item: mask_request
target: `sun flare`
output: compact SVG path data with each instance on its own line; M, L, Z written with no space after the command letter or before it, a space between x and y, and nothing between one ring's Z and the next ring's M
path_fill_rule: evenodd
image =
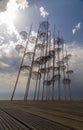
M7 5L7 7L6 11L5 11L1 13L0 14L0 25L4 24L7 25L8 30L11 35L13 32L16 33L15 31L17 31L15 29L14 22L16 18L16 14L18 10L18 3L17 5L16 0L10 0Z
M15 20L16 16L16 11L18 10L18 6L15 0L10 0L10 1L7 5L7 9L6 14L9 19L9 21L13 21L12 22Z

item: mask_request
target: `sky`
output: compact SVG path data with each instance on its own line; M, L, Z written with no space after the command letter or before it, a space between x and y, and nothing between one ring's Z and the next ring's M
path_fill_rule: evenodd
M70 68L74 70L74 72L71 77L72 81L71 88L72 94L72 98L75 99L83 99L83 78L82 80L83 74L83 56L82 58L83 52L83 4L83 0L0 0L0 99L10 99L14 86L18 72L20 64L22 58L22 54L18 52L20 50L18 45L25 45L25 39L27 38L22 39L20 31L26 31L28 34L31 25L32 23L32 29L33 33L38 31L38 27L40 22L48 19L50 24L50 30L53 30L55 24L55 36L59 32L61 36L65 39L68 48L68 52L72 54L72 56L70 62ZM23 98L23 95L25 91L26 77L23 75L21 75L19 80L19 84L16 90L15 97L18 98ZM32 96L33 90L33 86L31 86L30 95L31 96Z

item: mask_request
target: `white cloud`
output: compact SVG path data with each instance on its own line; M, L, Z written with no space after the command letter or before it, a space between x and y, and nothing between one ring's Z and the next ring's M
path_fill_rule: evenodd
M69 69L74 71L73 76L72 74L70 78L72 82L72 86L75 90L74 86L77 88L75 89L80 89L78 88L79 86L81 90L82 88L81 89L83 82L82 76L83 78L83 62L82 58L83 52L83 46L82 45L75 43L77 42L71 42L73 43L69 43L68 42L67 47L68 52L67 53L72 55L69 61Z
M73 36L76 32L77 31L79 30L81 26L81 22L79 22L72 30Z
M80 29L81 23L79 23L75 26L77 30Z
M7 36L7 34L10 35L16 35L17 39L19 36L19 34L17 28L15 24L15 20L16 20L18 16L17 15L20 11L21 10L22 10L28 7L28 3L27 0L1 0L0 3L0 29L3 25L3 29L5 25L5 31Z
M0 36L0 44L2 44L4 40L4 37L2 36Z
M8 43L4 44L4 43L0 45L0 72L5 73L9 73L9 74L17 72L22 58L25 47L26 40L22 39L17 40L16 42L9 40ZM31 34L31 40L32 38L31 43L29 40L30 44L28 44L27 51L33 51L34 48L33 37L35 41L37 39L35 38L37 34L36 32L32 31ZM25 64L27 61L27 56L25 59ZM4 40L2 36L1 39L2 39ZM29 63L29 60L28 61Z
M27 7L28 7L28 3L27 0L0 0L0 72L3 73L8 73L8 74L16 72L19 67L19 66L21 59L22 54L21 56L17 51L15 47L20 41L19 32L17 28L15 22L16 17L17 19L17 14L22 10Z
M75 27L72 31L73 35L75 34L77 29Z
M49 15L48 12L45 11L44 7L41 6L40 9L40 15L44 18Z
M15 83L16 75L19 69L18 70L20 63L20 62L22 58L16 50L15 48L17 44L18 46L19 44L20 43L15 43L11 41L10 44L5 44L0 46L0 73L1 71L0 75L3 75L4 80L5 79L4 83L5 82L9 80L8 77L10 76L11 78L9 79L11 79L9 82L9 84L11 80L14 80L13 81L13 83ZM71 78L72 84L71 84L74 89L74 85L77 90L77 85L79 88L79 84L78 84L80 81L80 86L82 86L83 82L83 78L82 80L83 74L83 62L82 58L83 52L83 47L76 44L76 42L72 42L72 43L67 44L68 52L70 54L72 54L72 56L69 62L70 63L69 68L75 71L74 72L74 73ZM22 85L22 87L27 80L25 80L23 79L27 77L24 76L24 78L22 74L21 77L20 82L24 83ZM12 75L13 73L13 77L11 76L10 75ZM29 88L31 89L34 87ZM31 33L34 34L34 32Z
M19 8L22 9L29 7L28 6L28 1L26 0L16 0L16 4L17 3Z
M12 2L17 3L18 8L23 9L27 7L28 7L28 1L26 0L0 0L0 12L3 12L7 10L7 7L8 3L12 1Z

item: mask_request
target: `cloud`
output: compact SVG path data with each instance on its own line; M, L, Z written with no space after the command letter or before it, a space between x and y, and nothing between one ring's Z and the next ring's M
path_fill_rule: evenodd
M7 33L4 35L16 35L17 39L19 36L19 34L17 28L15 24L15 20L18 18L18 12L19 14L20 10L23 10L28 7L28 1L26 0L0 0L0 27L1 29L3 25L3 29L5 26L5 31L3 32Z
M78 72L83 74L83 68L82 70L83 66L83 61L81 56L83 55L83 46L80 46L75 43L77 42L71 42L73 43L69 45L68 49L69 51L72 55L70 62L71 66L71 68L75 70L75 72ZM81 78L81 77L80 76L80 78Z
M15 42L13 41L7 41L9 42L5 44L1 44L0 47L0 72L3 73L7 74L8 72L9 76L12 72L13 74L17 72L18 72L19 66L20 66L20 62L21 62L24 50L25 45L25 41L21 39L21 41L19 38L19 40Z
M10 73L8 74L13 73L14 73L14 70L16 73L16 69L17 70L19 66L20 58L21 58L15 48L15 43L11 42L8 44L2 44L0 47L0 72L5 73Z
M77 30L76 29L75 27L72 31L73 35L75 34Z
M20 64L22 58L20 54L19 55L19 51L23 48L22 44L20 44L19 45L19 41L16 42L18 43L14 43L13 41L9 41L11 42L7 44L2 44L0 47L0 75L2 74L4 79L5 76L5 80L9 81L8 77L11 75L13 75L13 77L11 76L9 83L12 79L14 84L16 77L16 75L18 72ZM73 43L68 43L67 46L69 55L70 54L72 54L72 56L69 62L70 63L69 68L73 70L74 70L74 74L70 77L72 82L71 85L72 92L75 98L78 94L78 98L80 94L79 94L82 90L83 78L82 80L83 74L83 62L82 58L83 52L83 46L79 46L76 42L71 42ZM23 83L22 87L24 84L25 83L24 78L26 78L26 76L21 75L21 82ZM75 91L76 92L78 91L77 95L75 95ZM32 87L30 89L34 88L33 87L33 84ZM32 34L34 33L33 31ZM18 46L20 45L21 45L22 46ZM31 85L33 82L32 80L32 82Z
M28 1L26 0L15 0L18 5L19 8L22 9L29 7L28 6Z
M25 48L26 38L24 41L24 38L22 40L21 37L18 38L21 38L16 41L17 42L9 40L8 43L4 44L4 43L0 45L0 72L3 73L7 73L12 74L10 73L15 73L17 72L20 65L20 63L22 59L23 53ZM28 41L30 42L27 47L27 52L29 51L33 51L34 46L33 39L33 37L36 42L36 38L35 38L37 34L37 32L36 34L33 30L31 33L31 36L30 36L32 40ZM24 64L29 63L31 63L30 59L27 60L27 55L24 62ZM21 32L21 36L23 33L23 35L25 38L24 32L27 36L27 32L26 34L24 30L22 34ZM2 36L1 38L3 40L4 40Z
M81 26L81 22L79 22L72 30L73 36L76 32L77 31L79 30Z
M2 12L6 10L7 9L7 5L9 1L10 0L0 0L0 12Z
M80 29L81 23L78 23L75 27L76 29Z
M71 46L70 44L69 46L69 50L68 50L70 54L71 52L72 56L69 62L70 64L70 69L73 69L74 71L73 75L69 78L71 78L71 83L72 95L75 99L76 96L77 99L80 98L78 99L83 98L82 91L83 93L83 77L82 79L83 75L83 57L82 59L83 51L83 46L76 43L77 42L72 42Z
M12 0L13 2L17 3L18 8L23 9L27 7L28 7L28 1L26 0ZM7 6L10 1L11 3L11 0L4 0L0 0L0 12L3 12L7 10Z
M49 15L48 12L45 11L44 7L41 6L40 9L40 15L44 18Z

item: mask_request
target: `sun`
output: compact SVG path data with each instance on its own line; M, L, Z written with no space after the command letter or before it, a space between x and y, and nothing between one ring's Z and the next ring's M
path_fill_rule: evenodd
M14 22L16 18L16 14L18 10L18 3L17 5L16 0L9 0L9 2L8 2L6 11L5 11L1 13L0 14L0 25L5 24L7 25L8 29L10 34L14 32L15 30Z
M8 4L7 5L7 9L6 14L7 16L6 17L10 19L8 20L13 22L15 20L16 16L16 11L18 10L18 6L15 0L10 0Z

